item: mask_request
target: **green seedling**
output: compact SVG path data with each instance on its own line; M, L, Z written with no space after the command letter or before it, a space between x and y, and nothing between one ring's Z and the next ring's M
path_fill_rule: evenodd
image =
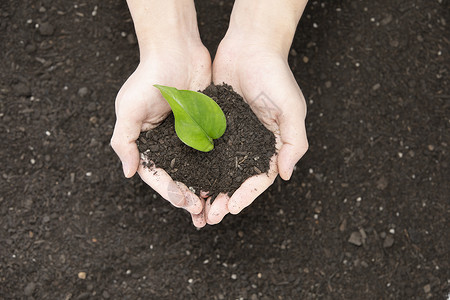
M169 104L174 115L175 121L175 130L177 135L183 143L199 151L208 152L214 148L214 144L213 140L219 138L224 134L226 127L226 119L224 113L216 102L209 97L201 93L187 90L179 90L173 87L169 87L160 85L153 85L159 89L162 95Z

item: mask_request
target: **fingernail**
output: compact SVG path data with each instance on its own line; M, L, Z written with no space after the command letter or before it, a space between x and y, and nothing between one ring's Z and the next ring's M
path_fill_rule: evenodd
M124 162L122 164L124 175L127 178L129 178L129 175L131 171L130 172L130 167L128 163Z
M291 165L288 170L288 176L287 180L290 180L292 176L294 168L295 165Z
M192 213L197 214L201 213L202 209L203 211L203 206L201 200L196 196L189 193L185 193L186 205L185 209Z
M239 213L240 212L240 208L235 201L230 201L228 204L228 209L231 214L235 214L234 215Z

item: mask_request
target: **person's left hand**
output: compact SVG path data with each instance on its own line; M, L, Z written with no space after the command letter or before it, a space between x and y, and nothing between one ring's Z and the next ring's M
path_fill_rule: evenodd
M289 180L291 176L295 165L308 149L308 144L305 127L306 105L304 97L289 67L286 55L267 44L258 44L257 37L253 40L236 38L228 35L220 44L213 66L213 80L215 84L227 83L232 86L234 90L242 96L265 127L275 134L277 153L272 157L268 173L257 175L247 179L230 197L225 194L220 194L212 204L207 200L205 208L205 215L208 224L218 224L227 213L237 214L250 204L273 183L278 173L283 180ZM258 101L262 95L265 99Z

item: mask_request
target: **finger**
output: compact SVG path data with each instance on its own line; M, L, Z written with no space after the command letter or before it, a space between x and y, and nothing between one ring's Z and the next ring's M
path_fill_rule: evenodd
M204 210L202 210L201 213L197 214L191 214L192 218L192 221L195 227L200 228L204 227L206 224L206 218L204 212Z
M230 198L227 194L220 193L216 198L213 203L212 203L207 215L206 214L206 219L208 224L212 225L220 223L225 216L229 213L228 206L228 202Z
M270 169L268 173L264 173L248 178L233 194L228 202L228 211L232 214L237 214L241 212L244 208L248 206L273 183L277 175L276 156L272 156L270 164Z
M209 196L209 192L206 192L202 190L200 192L200 197L204 199L207 199Z
M207 221L207 217L211 208L211 201L212 197L209 197L205 202L204 212L205 218L206 223Z
M289 109L283 109L283 113L278 117L282 146L278 155L278 168L281 179L288 180L291 178L293 171L295 165L306 152L308 149L308 142L306 132L305 124L306 106L304 98L300 90L298 89L292 91L290 99L296 104Z
M294 167L301 157L305 154L308 149L308 142L306 134L305 123L297 119L296 121L286 116L284 121L280 121L280 129L282 146L278 154L278 167L281 179L289 180L292 175Z
M160 195L169 202L176 207L185 207L187 202L184 194L176 183L172 179L163 169L154 167L151 166L151 162L144 158L143 163L139 164L138 173L144 182L145 182L152 188ZM144 166L145 163L148 166Z
M129 178L133 176L136 172L138 168L139 164L139 152L135 141L138 139L140 132L140 127L141 127L139 123L127 122L118 119L116 123L111 141L111 145L113 149L119 157L122 163L123 170L125 177Z
M191 191L190 191L186 185L180 182L175 182L181 192L184 196L186 201L184 206L182 207L184 208L188 211L193 214L200 214L202 211L204 207L203 203L205 202L200 199L200 198Z

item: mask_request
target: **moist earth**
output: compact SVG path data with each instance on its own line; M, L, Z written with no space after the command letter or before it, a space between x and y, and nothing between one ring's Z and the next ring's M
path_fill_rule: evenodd
M148 166L149 172L153 166L164 169L175 181L182 182L198 193L202 191L208 191L213 198L220 192L227 193L231 196L238 187L248 178L268 171L271 157L275 154L275 135L264 127L241 96L233 91L232 87L225 84L219 86L211 85L202 92L218 103L226 116L227 128L223 136L218 139L214 140L214 149L207 153L196 150L186 145L177 137L174 127L174 117L172 113L165 119L161 125L150 131L142 132L137 142L140 152L144 154L147 160L153 162Z
M220 224L197 230L192 224L190 215L161 198L137 176L129 180L124 178L120 162L109 145L115 122L114 101L119 89L139 63L139 51L130 15L124 0L67 1L63 0L1 0L0 8L0 299L159 299L249 299L254 300L325 299L371 299L448 300L450 267L449 250L449 165L450 125L449 50L450 2L445 0L407 0L309 1L290 48L289 63L309 105L306 126L310 148L298 164L289 183L277 178L272 186L238 215L227 215ZM201 38L213 55L228 26L233 0L200 1L196 2Z

